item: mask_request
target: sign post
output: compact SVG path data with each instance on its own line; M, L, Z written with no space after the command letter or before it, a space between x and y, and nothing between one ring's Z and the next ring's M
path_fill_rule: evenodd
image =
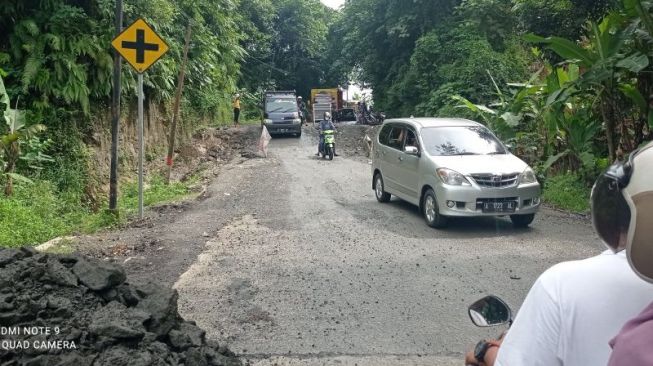
M137 85L138 93L138 130L139 158L138 163L139 167L138 176L138 191L139 195L138 202L138 210L139 218L143 219L143 182L144 170L143 166L144 158L144 133L143 110L144 95L143 94L143 73L138 73L138 87Z
M160 36L142 19L138 19L121 33L112 41L112 45L121 56L137 71L138 75L137 95L138 97L138 121L137 121L139 153L138 165L139 175L138 179L139 191L138 208L139 218L143 219L143 198L144 154L145 150L144 137L143 108L144 97L143 88L143 73L170 49Z

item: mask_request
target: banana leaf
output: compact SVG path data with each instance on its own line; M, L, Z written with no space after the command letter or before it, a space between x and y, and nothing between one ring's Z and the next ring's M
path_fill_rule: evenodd
M6 175L14 180L14 181L27 184L33 184L34 182L30 179L22 175L15 173L6 173Z

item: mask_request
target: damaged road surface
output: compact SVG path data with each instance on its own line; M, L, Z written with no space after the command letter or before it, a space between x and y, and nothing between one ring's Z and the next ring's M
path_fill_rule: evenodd
M331 162L315 158L316 142L306 133L302 139L276 138L270 143L270 158L249 160L238 168L247 181L222 199L223 209L238 213L207 242L201 253L174 285L179 292L180 314L207 330L207 337L227 346L255 365L400 365L456 365L462 363L462 353L479 339L496 335L504 329L479 330L472 325L466 313L468 304L489 293L501 296L517 309L533 282L542 271L557 262L585 257L598 253L601 248L587 220L543 208L530 230L514 229L509 220L491 218L454 220L448 229L439 231L427 227L416 208L394 199L388 204L378 204L373 196L369 163L359 158L338 157Z

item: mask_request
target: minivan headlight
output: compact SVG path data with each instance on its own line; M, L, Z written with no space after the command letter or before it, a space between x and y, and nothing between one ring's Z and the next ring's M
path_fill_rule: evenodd
M537 178L533 170L529 167L521 173L520 178L520 183L523 184L527 184L538 183Z
M264 123L266 124L270 124L274 122L270 119L264 119Z
M469 181L460 173L450 169L444 168L440 168L436 170L438 176L444 184L455 186L467 186L471 185Z

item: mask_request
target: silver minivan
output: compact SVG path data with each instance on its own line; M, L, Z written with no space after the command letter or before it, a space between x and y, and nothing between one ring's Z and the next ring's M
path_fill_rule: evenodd
M419 207L428 225L437 228L446 227L448 217L495 216L509 216L516 227L526 227L531 224L540 205L541 188L533 170L523 161L509 152L505 145L487 128L479 123L463 119L441 118L407 118L386 120L373 143L372 184L378 202L388 202L392 194Z

